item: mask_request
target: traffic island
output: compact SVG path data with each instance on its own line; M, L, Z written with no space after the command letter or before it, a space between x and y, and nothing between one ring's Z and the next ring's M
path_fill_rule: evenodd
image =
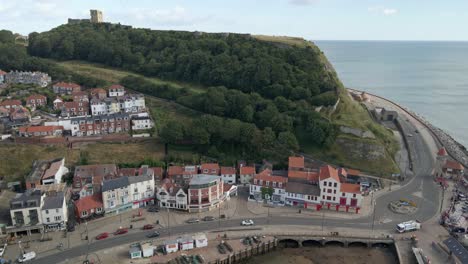
M416 212L418 208L416 204L412 201L406 200L401 200L393 201L389 203L389 209L393 212L399 214L412 214Z

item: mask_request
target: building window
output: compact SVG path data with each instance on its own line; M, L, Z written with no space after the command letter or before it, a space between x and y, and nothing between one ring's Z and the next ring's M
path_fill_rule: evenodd
M82 211L81 215L83 216L87 216L88 214L88 212L86 211Z
M55 216L55 221L61 221L61 216Z
M273 187L276 187L276 182L274 182L272 183Z
M281 189L282 186L282 183L280 183L282 182L278 183L278 185Z
M330 188L332 186L332 182L329 182L328 185Z
M342 196L345 196L345 193L342 193Z
M335 189L337 187L337 183L335 181L334 185Z
M332 191L333 190L329 189L328 188L327 193L331 193Z
M49 210L44 211L47 213L45 214L49 214Z
M333 190L333 193L336 194L336 190Z
M270 182L268 181L266 181L266 186L269 186Z
M56 209L56 213L59 213L59 209Z
M48 222L50 222L50 218L48 216L46 219L46 222L50 223Z
M356 194L353 194L353 198L356 198Z
M102 210L102 208L98 207L100 208L96 208L96 212L100 213Z
M333 197L333 201L335 201L335 197Z

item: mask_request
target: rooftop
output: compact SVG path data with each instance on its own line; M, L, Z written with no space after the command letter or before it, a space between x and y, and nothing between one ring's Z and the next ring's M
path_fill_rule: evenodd
M55 209L62 208L64 203L64 194L63 192L59 192L54 195L46 196L44 199L44 203L42 209L42 210Z
M240 174L244 175L249 174L247 175L251 175L255 174L255 167L251 166L244 166L240 168Z
M102 197L100 193L99 193L91 196L89 196L82 198L77 201L75 201L75 206L79 212L86 210L87 211L91 209L100 208L104 207L103 206Z
M360 186L359 184L341 183L340 190L340 192L349 193L361 193Z
M59 159L49 160L37 160L33 162L32 169L30 173L27 178L27 181L34 182L55 176L55 175L62 165L64 160L64 158L57 158Z
M41 199L42 195L40 190L30 189L25 192L26 193L17 194L15 198L13 198L10 202L10 208L13 209L17 209L35 207L40 207L41 203Z
M320 196L320 190L318 186L316 185L302 183L296 182L288 182L287 186L286 187L286 192L293 193L295 193L307 195Z
M304 168L304 157L289 157L289 168Z
M254 176L254 179L259 180L261 180L265 182L267 181L274 182L278 182L285 183L289 180L288 179L287 177L279 176L274 176L272 171L270 169L266 169L259 173Z
M189 184L190 186L195 185L200 185L207 184L213 182L217 180L219 181L220 177L219 176L202 174L195 174L197 175L193 175L192 179L191 179Z
M233 167L221 167L221 169L220 170L222 175L225 174L236 174L236 169Z
M325 165L320 168L320 174L319 178L320 180L324 180L330 178L334 179L335 181L340 182L340 181L337 170L329 165Z

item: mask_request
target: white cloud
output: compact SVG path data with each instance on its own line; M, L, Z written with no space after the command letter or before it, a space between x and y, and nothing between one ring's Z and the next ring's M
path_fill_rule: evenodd
M394 8L389 8L381 6L375 6L377 7L372 7L368 8L368 11L374 14L384 15L386 16L390 16L394 15L398 13L398 10Z
M315 3L319 1L320 0L289 0L289 3L295 5L310 5Z

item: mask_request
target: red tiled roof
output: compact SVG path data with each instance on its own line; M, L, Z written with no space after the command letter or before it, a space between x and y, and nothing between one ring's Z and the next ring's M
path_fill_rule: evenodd
M20 127L19 130L20 133L29 133L42 132L52 132L58 130L62 130L64 129L63 126L31 126L29 127Z
M221 167L221 169L220 170L222 175L225 174L236 174L236 169L233 167Z
M119 175L122 176L136 176L137 174L138 169L136 168L123 168L119 169Z
M109 89L123 89L125 88L121 85L117 84L114 84L110 86Z
M38 94L33 94L35 95L31 95L27 97L26 101L41 99L42 100L46 100L47 98L46 96Z
M4 71L0 70L0 75L5 75L8 74Z
M155 177L162 177L163 173L163 168L161 167L153 167L151 168L154 172Z
M56 86L68 88L81 88L80 85L79 85L75 83L68 83L64 82L60 82L53 85Z
M349 193L361 193L360 189L360 185L356 184L345 183L341 183L340 190L340 192Z
M218 163L205 163L201 164L201 170L207 169L210 170L219 170L220 168Z
M280 176L274 176L272 175L272 171L269 169L267 169L259 173L254 176L254 179L259 180L265 181L276 182L286 183L288 180L288 178Z
M62 164L62 160L61 160L51 163L49 168L45 171L43 176L42 179L47 179L55 176L55 175L60 168Z
M289 157L289 168L304 168L304 157Z
M77 92L72 92L72 96L87 96L88 94L87 92L83 91L75 91Z
M89 196L82 198L75 202L75 206L78 211L80 216L82 211L88 211L92 209L100 208L104 207L103 206L102 198L100 193Z
M243 175L254 175L255 173L255 168L252 166L244 166L240 168L240 174Z
M329 178L331 178L338 182L340 182L340 181L337 170L329 165L325 165L327 166L322 166L320 169L320 175L319 179L322 180Z
M446 150L445 147L443 147L440 149L439 150L437 154L439 156L446 156L448 155Z
M455 161L449 160L447 160L444 166L444 168L446 168L458 170L463 170L464 168L461 164Z
M10 100L9 99L2 101L0 104L0 106L8 106L15 105L19 106L21 105L21 101L19 100Z
M319 175L318 172L312 171L299 171L289 170L288 173L288 178L304 180L312 182L318 182Z
M361 171L353 169L347 169L347 174L350 175L355 176L359 176L361 173Z
M181 166L171 166L168 168L168 172L167 172L169 177L171 176L178 175L182 175L184 171L184 168Z

